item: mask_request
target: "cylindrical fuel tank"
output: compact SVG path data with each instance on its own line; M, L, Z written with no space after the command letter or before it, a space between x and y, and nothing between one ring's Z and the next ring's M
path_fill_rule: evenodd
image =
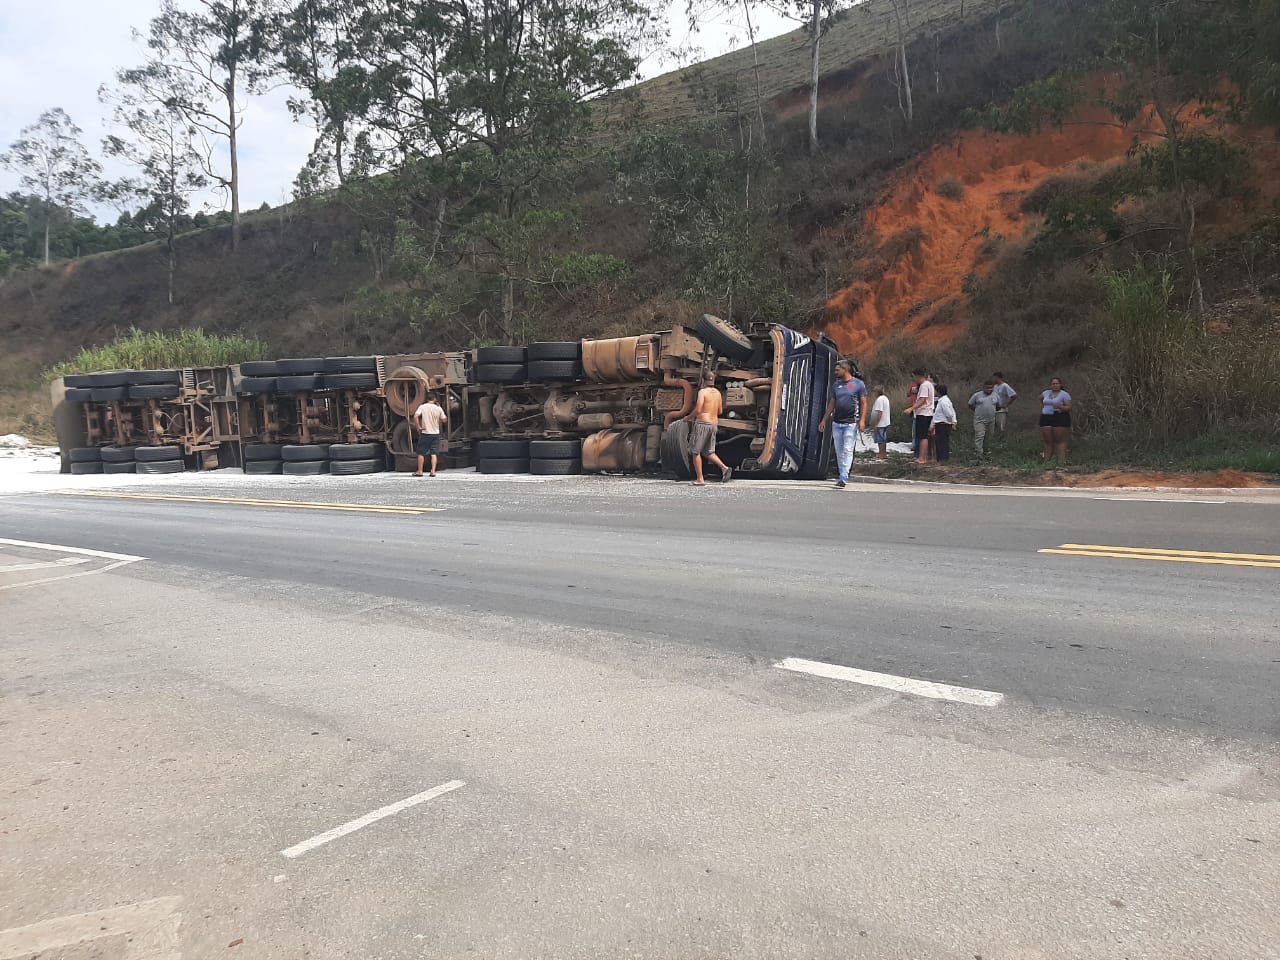
M605 430L593 434L584 441L582 449L583 469L587 471L643 471L645 464L646 430Z
M583 340L582 345L582 356L583 368L587 379L596 382L619 382L652 378L658 372L658 338L653 335L603 340Z

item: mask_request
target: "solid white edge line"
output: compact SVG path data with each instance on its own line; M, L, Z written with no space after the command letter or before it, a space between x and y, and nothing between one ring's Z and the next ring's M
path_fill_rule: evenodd
M35 549L68 553L105 559L127 561L136 561L145 560L145 557L101 551L84 548L4 538L0 538L0 544L4 544Z
M295 858L324 844L353 832L389 816L457 789L465 785L463 781L454 780L371 812L357 819L353 820L280 851L281 855L287 858Z
M1122 502L1166 503L1204 504L1213 505L1225 505L1228 501L1222 500L1187 499L1166 497L1136 497L1114 496L1093 496L1088 499L1099 501Z
M821 677L867 685L928 698L953 701L972 705L990 707L998 706L1004 700L1004 694L1000 693L873 672L832 664L796 658L787 658L774 665L779 669L808 674Z

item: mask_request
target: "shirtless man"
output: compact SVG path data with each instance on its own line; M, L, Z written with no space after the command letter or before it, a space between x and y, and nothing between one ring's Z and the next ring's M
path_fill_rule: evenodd
M723 408L722 397L714 385L714 376L708 376L703 379L694 411L686 419L692 422L690 433L690 452L692 456L696 478L693 485L705 486L703 456L721 470L721 483L726 482L731 478L732 470L715 454L717 423Z

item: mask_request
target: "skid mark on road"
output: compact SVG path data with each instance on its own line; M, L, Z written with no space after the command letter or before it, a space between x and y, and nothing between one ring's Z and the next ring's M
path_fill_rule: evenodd
M244 498L123 493L92 491L61 491L62 495L68 496L167 502L250 506L295 509L390 514L413 516L430 513L443 512L443 508L356 504Z
M1280 569L1280 555L1272 555L1181 550L1067 543L1055 548L1039 549L1040 554L1136 560L1269 568Z
M826 678L872 686L912 695L988 707L998 706L1005 697L1001 693L867 671L849 667L797 658L788 658L776 664L775 668Z
M115 937L126 937L122 960L180 960L178 933L182 915L176 911L182 898L173 896L100 911L67 916L0 931L0 960L15 960L42 955L47 951L62 949Z
M380 808L360 817L280 851L281 855L287 858L295 858L333 840L340 838L378 821L457 789L465 785L463 781L454 780L392 804Z
M108 560L113 561L104 565L16 583L0 584L0 591L11 590L101 574L146 559L144 557L64 545L0 538L0 546L12 546L28 549L74 555L47 561L32 561L0 567L0 575L17 572L44 569L58 569L90 563L94 560Z

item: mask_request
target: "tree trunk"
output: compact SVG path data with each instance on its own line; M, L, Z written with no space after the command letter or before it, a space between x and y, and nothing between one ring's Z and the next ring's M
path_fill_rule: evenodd
M50 226L51 208L47 204L44 231L44 266L50 265Z
M753 26L750 14L750 0L742 0L753 60L757 114L761 135L761 146L763 151L767 144L762 104L762 96L760 74L760 70Z
M901 72L902 87L905 92L905 102L903 110L908 126L912 126L914 113L913 98L906 46L906 33L904 25L903 9L908 0L902 0L903 8L899 7L899 0L893 0L893 6L898 32L898 53Z
M816 156L818 148L817 119L819 76L819 62L821 31L821 0L813 0L813 8L811 28L811 46L812 68L809 113L809 152L811 157Z
M235 100L236 83L234 64L229 70L227 92L227 102L229 126L229 144L230 186L232 217L231 246L233 251L239 248L241 230L241 216L240 211L238 149L237 142L237 110Z

